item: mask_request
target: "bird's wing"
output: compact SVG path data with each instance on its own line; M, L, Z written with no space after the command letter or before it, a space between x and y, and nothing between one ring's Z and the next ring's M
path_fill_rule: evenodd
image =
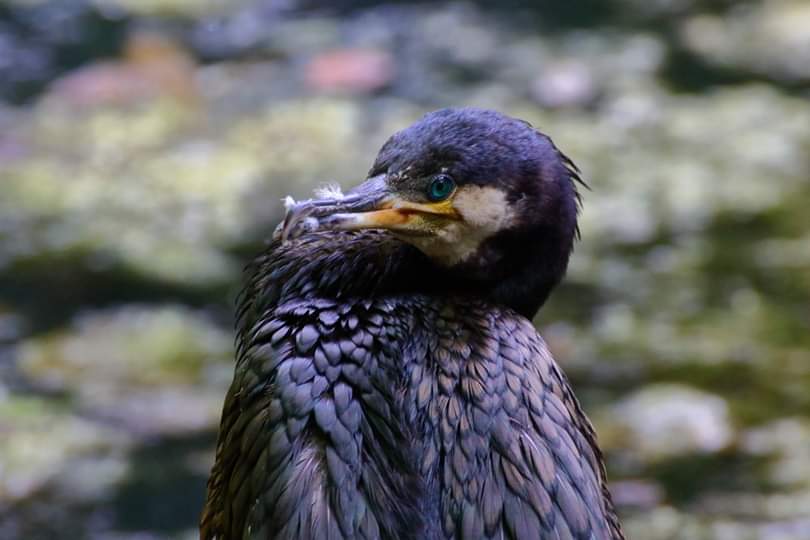
M543 341L529 321L513 313L487 309L477 312L473 306L467 319L480 320L478 330L459 339L446 338L435 392L442 394L444 371L456 354L460 362L459 383L444 396L438 397L439 426L442 466L444 530L448 537L473 538L616 540L623 537L608 490L604 468L593 428L580 407L565 376L555 363Z
M413 508L399 504L405 493L417 491L407 480L414 475L396 474L412 460L398 442L409 438L399 430L390 406L392 389L374 379L384 369L377 363L395 356L395 350L405 331L391 317L386 303L357 300L341 302L300 295L295 291L307 290L306 280L295 286L302 263L275 256L258 261L238 308L238 340L236 372L224 405L216 454L200 526L202 539L282 538L286 539L403 538L415 521L403 519L404 512L413 515ZM386 505L390 512L374 514L370 506Z
M325 356L342 353L335 344L323 339L314 325L295 322L285 317L273 316L253 330L238 360L234 380L227 395L222 418L214 468L209 481L208 495L201 523L201 537L205 539L344 538L339 527L359 529L351 512L364 510L356 500L349 511L343 512L344 501L337 501L331 488L339 469L345 471L342 460L358 462L359 426L358 406L348 386L335 381L339 372Z
M346 242L345 249L334 248L335 236L313 234L287 247L276 242L248 268L248 281L237 308L237 361L234 378L225 400L216 452L200 526L202 539L283 538L407 538L407 529L414 526L413 505L402 500L414 501L418 490L408 469L413 459L399 442L410 439L391 407L393 388L375 379L387 370L377 363L397 358L399 344L407 332L401 319L390 314L391 304L360 299L338 301L316 296L314 291L330 291L339 277L352 271L360 283L372 284L378 268L390 263L390 250L401 249L401 243L374 244ZM363 248L381 263L357 265ZM369 505L384 506L390 510L375 516Z
M295 339L295 326L276 316L285 274L290 272L290 260L272 256L277 246L248 266L248 281L237 305L237 360L232 383L226 395L218 436L215 461L208 483L207 496L200 521L200 537L204 540L222 540L273 537L286 526L297 527L302 513L309 512L305 520L309 524L318 505L296 506L306 493L318 493L317 484L321 477L310 449L302 444L301 430L310 411L292 410L299 401L284 388L292 389L290 369L296 355L290 341ZM306 531L302 528L296 536L307 539ZM267 530L272 518L273 531Z
M214 468L208 484L208 495L201 522L201 539L332 539L355 538L359 540L416 538L411 532L422 528L417 513L419 486L415 481L413 459L403 441L411 440L391 407L393 390L380 376L389 360L396 357L395 343L401 341L402 329L394 322L383 324L389 305L364 301L337 304L331 301L313 299L274 307L272 316L260 317L251 329L243 334L235 375L224 406Z

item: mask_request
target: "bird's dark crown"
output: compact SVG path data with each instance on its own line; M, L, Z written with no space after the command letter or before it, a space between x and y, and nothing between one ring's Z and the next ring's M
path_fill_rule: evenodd
M421 251L435 283L441 283L447 293L477 295L532 317L565 273L576 236L580 178L576 167L548 138L527 123L493 111L470 108L436 110L390 138L381 149L369 173L369 179L340 199L307 201L293 207L283 228L316 230L384 228ZM437 194L435 183L438 177L442 183Z

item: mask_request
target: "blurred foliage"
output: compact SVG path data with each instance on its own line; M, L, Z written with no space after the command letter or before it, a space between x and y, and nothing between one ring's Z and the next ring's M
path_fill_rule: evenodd
M0 538L193 538L212 453L218 414L232 371L232 303L241 283L240 268L260 249L281 215L283 195L303 196L326 181L352 185L362 178L384 138L432 108L468 105L495 108L525 118L547 133L579 164L588 183L578 245L567 279L536 320L597 426L630 539L810 539L810 91L810 10L803 0L619 0L575 2L372 3L359 0L148 0L6 0L0 3L0 371Z

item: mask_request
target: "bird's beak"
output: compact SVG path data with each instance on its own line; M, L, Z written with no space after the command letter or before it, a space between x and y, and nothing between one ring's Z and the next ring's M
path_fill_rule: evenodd
M390 191L384 174L370 178L343 196L329 197L288 204L287 214L279 229L282 240L296 237L305 232L324 230L386 229L407 236L427 236L433 234L450 220L459 220L460 216L452 204L452 197L443 201L432 203L425 203L410 201Z

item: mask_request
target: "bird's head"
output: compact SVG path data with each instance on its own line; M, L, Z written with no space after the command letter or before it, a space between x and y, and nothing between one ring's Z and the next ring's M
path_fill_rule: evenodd
M441 269L466 284L480 287L488 295L531 317L564 274L577 232L578 193L575 185L579 179L575 166L556 148L550 139L524 122L493 111L467 108L441 110L428 114L409 127L393 135L381 149L365 181L344 195L335 194L290 205L281 233L284 238L315 230L384 229L420 250Z

